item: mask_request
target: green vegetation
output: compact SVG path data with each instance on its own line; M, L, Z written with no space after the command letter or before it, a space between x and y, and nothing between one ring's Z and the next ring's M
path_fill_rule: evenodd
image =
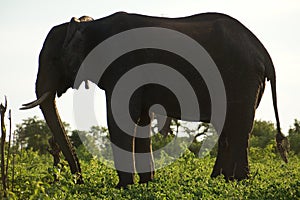
M292 149L289 156L289 163L285 165L276 152L274 137L274 126L271 122L259 121L256 122L250 141L250 164L251 172L250 179L238 182L236 181L227 182L221 177L213 179L209 177L215 160L214 154L208 154L203 158L197 158L194 153L188 150L177 160L168 166L157 170L154 181L148 184L135 184L126 189L119 190L114 188L118 181L118 178L115 170L108 167L100 160L92 156L88 152L78 139L79 135L88 138L99 133L104 134L108 130L93 126L89 132L69 131L80 158L85 184L80 185L74 184L75 178L71 173L66 162L62 163L57 167L53 167L52 158L48 153L44 153L31 147L24 143L24 148L18 151L15 157L15 164L14 187L12 192L11 182L8 183L10 187L7 193L8 199L124 199L300 199L300 161L298 148L300 143L299 135L300 135L299 121L295 120L294 126L289 131ZM166 137L157 134L153 139L154 148L159 148L170 141L176 136L170 135ZM164 159L168 160L168 154L160 158L160 162L164 162ZM0 199L3 199L4 192L0 189ZM54 177L58 177L59 181L54 182ZM11 181L11 172L7 178ZM193 145L201 145L200 141ZM22 126L28 131L27 126ZM91 139L86 139L89 143Z
M48 126L44 120L39 119L35 116L30 118L23 120L23 123L17 125L17 129L16 129L14 134L18 136L17 141L17 146L21 148L30 149L34 151L38 151L40 154L44 154L48 152L46 147L48 146L48 140L52 135L50 130ZM69 124L65 123L63 123L65 128L69 131Z
M292 151L297 154L300 155L300 121L296 120L295 119L294 126L295 127L290 128L289 133L290 146Z
M222 177L214 179L209 178L215 158L208 157L202 158L197 158L191 153L188 150L185 155L169 166L161 169L156 172L155 180L147 185L140 185L136 184L131 186L126 190L123 189L119 190L114 188L118 180L116 172L112 169L108 168L100 161L96 159L92 159L88 161L81 160L83 173L85 180L85 184L81 185L74 184L74 178L71 174L66 164L58 168L51 167L52 163L52 158L48 155L40 155L36 152L30 150L21 152L17 157L17 160L14 191L8 194L9 198L14 199L202 199L296 199L300 197L300 171L299 158L295 156L290 156L290 163L284 165L279 156L272 152L273 146L271 145L263 150L254 147L250 152L251 156L250 162L251 164L251 179L243 181L226 183ZM55 173L59 178L59 182L53 182Z
M275 128L273 123L265 121L258 120L256 121L252 131L250 144L251 144L252 147L256 147L265 148L270 144L274 143L275 139L275 136L277 132Z

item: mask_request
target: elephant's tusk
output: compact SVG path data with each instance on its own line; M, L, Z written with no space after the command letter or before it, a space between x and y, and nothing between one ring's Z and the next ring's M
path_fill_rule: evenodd
M21 105L24 106L19 109L21 110L30 109L36 107L36 106L41 104L42 103L48 98L51 93L52 92L47 92L45 93L38 99L29 103L23 104Z

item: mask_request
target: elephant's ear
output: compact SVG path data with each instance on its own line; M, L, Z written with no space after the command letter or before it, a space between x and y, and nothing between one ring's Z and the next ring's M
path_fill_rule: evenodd
M66 36L63 44L63 48L67 49L66 48L68 47L72 40L76 35L77 34L78 34L80 38L82 30L81 22L89 22L95 20L91 17L87 16L83 16L78 19L74 17L71 20L68 25Z
M69 23L67 30L67 31L63 45L63 48L67 48L75 34L78 30L80 26L80 20L74 17L73 17Z

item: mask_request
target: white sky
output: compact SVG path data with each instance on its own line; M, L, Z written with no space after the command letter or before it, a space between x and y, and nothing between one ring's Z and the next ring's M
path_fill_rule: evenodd
M95 19L103 17L118 11L122 11L150 15L170 17L185 16L203 12L222 12L236 18L249 28L261 41L269 52L273 60L277 74L277 89L279 112L283 129L286 133L296 117L300 120L300 95L299 91L300 81L300 70L298 66L300 62L300 38L300 0L267 0L237 1L197 0L168 0L160 1L156 0L148 1L137 0L131 1L119 1L113 0L104 2L99 0L81 1L63 1L59 0L47 1L39 1L29 0L25 1L9 0L0 3L0 11L1 26L0 33L0 102L4 102L4 95L7 95L9 107L12 111L13 123L21 123L23 119L36 115L42 117L41 110L37 108L26 111L20 111L21 104L35 99L35 83L38 66L38 56L44 40L52 26L69 21L73 16L78 17L88 15ZM66 94L57 100L60 113L63 120L71 124L72 128L84 128L76 126L73 117L73 90L69 90ZM270 88L270 84L267 84L264 96L256 115L256 119L275 121ZM106 125L104 98L104 93L96 88L96 103L95 107L99 125ZM93 90L83 92L91 93Z

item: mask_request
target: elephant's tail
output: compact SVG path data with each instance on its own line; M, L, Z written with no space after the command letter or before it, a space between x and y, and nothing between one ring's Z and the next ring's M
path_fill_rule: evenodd
M277 101L276 81L276 76L274 67L272 63L271 62L272 69L267 71L271 72L267 77L270 81L271 85L271 89L272 93L273 104L276 120L277 131L276 138L277 148L282 158L286 163L288 162L287 155L288 150L289 146L289 143L287 138L281 131L279 116L278 112Z

